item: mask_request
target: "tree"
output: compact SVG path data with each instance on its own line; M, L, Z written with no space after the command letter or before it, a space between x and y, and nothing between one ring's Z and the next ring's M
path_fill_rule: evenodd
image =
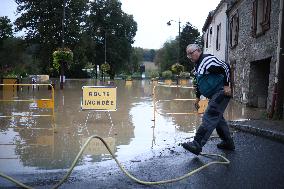
M148 61L153 62L156 54L156 51L153 49L144 49L144 52L143 57L144 61Z
M26 72L32 71L37 74L38 63L36 59L32 59L32 58L31 54L29 54L25 41L19 38L9 38L4 40L1 46L0 51L0 77L12 73L15 75L25 75Z
M89 77L87 73L81 69L88 67L96 68L95 67L92 63L93 61L94 63L96 58L95 55L95 42L84 32L81 39L79 40L78 44L74 47L73 52L74 56L73 57L73 62L70 66L70 69L66 70L66 75L67 77L71 77L84 78ZM95 73L98 70L94 69Z
M156 55L155 60L154 60L156 65L158 65L161 71L162 72L166 70L170 70L172 65L177 62L177 55L178 43L176 40L173 40L165 42L162 48L158 50L157 54Z
M193 64L189 64L188 61L185 50L188 44L193 43L200 43L200 35L197 29L194 27L188 22L187 22L181 33L180 38L180 48L178 48L178 39L179 40L178 36L173 40L165 42L162 49L159 49L154 60L156 64L160 67L161 71L170 70L171 66L176 63L177 63L177 58L178 54L180 54L179 61L179 63L185 67L185 70L191 71L193 67ZM178 49L180 50L180 53L178 53Z
M56 70L57 71L59 72L60 66L63 66L60 64L71 64L69 63L73 62L73 53L70 49L66 48L61 48L57 49L57 50L53 52L53 66Z
M7 16L3 16L5 17L0 17L0 41L3 41L5 39L14 37L13 36L13 32L12 25L10 19L9 20Z
M23 75L30 70L37 71L37 64L36 60L32 60L27 48L26 49L26 44L23 39L13 37L13 31L12 24L10 20L7 16L3 17L0 17L0 77L2 77L8 74L18 75L23 74Z
M143 49L138 47L134 47L131 52L130 61L129 67L126 71L130 73L131 72L137 72L139 68L139 65L142 63L143 59Z
M119 0L97 0L93 1L85 0L61 0L45 1L33 0L29 1L25 0L15 0L18 5L17 11L21 16L15 20L16 31L22 30L26 31L25 39L29 45L36 47L34 50L34 58L39 60L43 73L50 72L54 76L59 75L54 70L52 62L52 52L58 48L63 46L69 48L74 54L74 64L72 64L66 74L70 76L85 76L82 70L86 64L90 63L94 65L101 65L104 61L106 48L107 61L111 67L110 73L113 77L115 72L129 67L130 61L131 45L134 41L133 39L136 34L137 28L137 24L134 20L132 15L128 15L121 10L121 4Z
M89 18L87 24L87 31L88 33L96 43L96 60L95 65L102 65L105 61L110 64L110 75L113 79L115 73L128 68L130 61L131 45L134 41L133 39L136 34L137 28L137 24L134 20L132 15L128 15L121 10L121 5L120 1L116 0L98 0L90 2L90 13Z
M36 54L35 56L39 58L42 64L43 71L46 72L51 67L52 59L52 52L57 48L62 46L62 29L63 7L64 1L66 1L65 12L64 28L66 33L64 39L65 44L72 50L80 40L82 32L82 27L85 22L85 18L87 9L87 4L88 0L72 0L50 1L44 1L34 0L30 1L24 0L15 0L18 5L17 9L17 13L20 13L20 17L17 18L15 22L16 27L16 31L19 31L25 29L26 33L25 38L29 44L38 44Z
M180 46L180 64L182 64L186 69L186 70L190 72L193 68L193 63L189 64L189 60L187 57L186 52L185 50L188 44L196 43L197 44L201 45L201 40L200 42L201 37L199 32L197 28L193 26L188 22L187 22L181 33Z

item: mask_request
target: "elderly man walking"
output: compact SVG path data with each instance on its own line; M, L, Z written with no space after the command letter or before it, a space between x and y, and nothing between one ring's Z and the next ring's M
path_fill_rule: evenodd
M187 56L195 65L194 67L197 84L196 89L196 98L195 105L198 109L198 104L200 100L200 96L202 95L210 99L206 110L203 116L202 120L202 124L200 125L192 142L186 142L182 144L183 148L195 154L198 156L215 128L222 141L217 146L218 148L228 150L234 150L235 148L233 140L230 134L228 126L223 116L223 114L229 102L231 97L230 78L230 66L216 57L212 55L208 54L203 54L200 48L197 44L189 44L186 49Z

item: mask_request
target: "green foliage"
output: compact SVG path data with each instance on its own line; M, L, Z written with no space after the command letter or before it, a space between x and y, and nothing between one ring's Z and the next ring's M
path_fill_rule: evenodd
M123 73L118 74L116 75L117 77L122 79L126 79L127 75L127 74L123 72Z
M105 63L101 65L101 70L105 73L107 73L110 69L110 65L107 63Z
M1 40L13 37L13 32L12 25L10 19L9 20L7 16L2 16L4 17L0 17L0 40L3 41Z
M63 46L62 42L64 41L64 46L68 46L74 54L73 63L65 73L70 77L83 76L82 68L89 62L94 65L100 65L104 62L105 46L106 48L106 55L107 61L110 65L110 75L114 75L115 72L120 72L124 70L128 72L132 72L140 68L136 61L131 61L130 55L132 49L131 44L133 44L137 29L137 24L134 20L132 15L125 14L121 8L121 2L118 0L98 0L94 1L84 0L66 0L65 8L64 33L62 29L63 1L38 1L16 0L18 5L17 12L20 16L15 20L16 31L27 30L25 37L29 45L33 46L32 58L37 60L41 74L46 72L55 74L53 76L57 75L58 63L53 69L53 51L58 47Z
M187 22L183 29L181 33L180 44L180 64L184 65L185 66L185 70L190 71L193 69L194 65L195 64L191 63L187 57L185 50L188 44L196 43L200 45L201 47L201 36L197 28L191 24L192 23Z
M87 62L84 67L84 69L96 69L95 65L94 65L89 62Z
M93 76L96 76L96 70L93 70L91 74L84 71L81 69L88 68L96 68L96 65L92 62L95 62L95 45L93 41L88 35L84 34L83 34L81 39L80 39L78 43L72 51L73 53L73 62L68 70L66 70L66 76L70 78L71 77L81 78Z
M183 29L179 40L178 36L174 40L168 41L164 43L163 48L159 49L156 53L155 61L156 65L158 65L161 71L165 71L166 70L171 69L171 65L176 62L177 62L178 57L178 53L180 56L179 57L179 63L184 66L185 70L189 71L193 69L193 64L189 64L189 60L187 59L185 50L188 44L193 43L199 43L201 38L197 28L193 27L188 21L183 28ZM179 41L180 39L180 47L177 45L179 45ZM179 53L178 52L179 49Z
M180 75L179 73L180 78L184 78L185 79L190 77L190 73L188 72L180 72Z
M36 41L37 42L46 44L51 43L55 46L60 46L62 39L62 27L63 1L37 1L15 0L18 5L17 10L20 16L15 21L17 31L24 29L28 31L26 36L28 40ZM64 27L65 25L64 39L65 43L69 46L80 38L80 34L82 30L82 23L86 21L86 13L88 9L87 4L89 0L66 0L65 9L65 14Z
M192 83L194 87L195 86L196 88L197 84L197 80L196 77L193 77Z
M171 79L172 77L172 71L168 70L167 70L163 72L162 73L162 77L165 79Z
M106 60L110 65L111 69L110 72L113 76L115 72L119 73L123 71L132 72L138 69L138 61L137 57L131 57L132 49L131 44L133 44L137 29L137 24L134 20L132 15L129 15L123 12L121 8L121 2L118 0L98 0L90 2L90 13L88 21L86 25L86 29L88 34L95 40L96 44L95 55L96 57L95 64L99 65Z
M173 40L165 42L163 48L159 49L155 58L155 64L158 65L161 71L169 70L171 69L171 65L175 62L177 62L177 53L178 45L177 41Z
M171 66L171 69L173 73L178 75L182 72L184 71L184 66L178 63L174 64Z
M18 74L14 72L12 72L10 73L4 74L3 77L6 78L18 78Z
M19 38L7 38L2 41L2 45L0 45L0 76L2 76L6 74L13 73L19 75L23 74L24 73L37 74L39 66L38 67L37 59L32 57L29 51L30 50L26 48L26 44L25 41Z
M132 80L132 76L131 75L127 75L126 78L126 80Z
M139 66L143 60L143 49L138 47L134 47L131 52L130 59L130 64L127 70L127 71L131 72L134 71L138 71L139 67Z
M156 70L151 70L149 74L150 78L155 79L153 78L158 78L159 76L159 72Z
M16 27L16 31L26 30L25 39L34 47L33 52L33 57L39 60L41 74L45 73L49 73L52 69L53 60L52 58L53 50L62 45L62 21L63 1L37 1L15 0L18 5L17 12L20 16L16 19L15 23ZM65 44L73 50L78 44L81 39L83 32L83 27L86 20L87 4L88 0L66 0L65 10L64 31L64 40Z
M148 61L153 62L156 54L156 51L153 49L144 49L143 52L143 59L144 61Z
M141 77L142 77L140 72L134 72L131 76L132 79L141 79Z
M57 49L57 50L53 52L53 67L58 71L59 71L60 65L60 64L65 63L71 63L73 60L73 53L70 49L66 48L62 49L63 48L61 48Z

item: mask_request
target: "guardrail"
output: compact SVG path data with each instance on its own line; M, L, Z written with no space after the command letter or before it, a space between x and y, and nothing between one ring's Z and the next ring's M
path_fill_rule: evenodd
M46 86L50 87L52 94L51 99L0 99L0 102L34 102L36 103L38 108L43 108L52 109L52 114L48 114L30 115L0 115L0 118L4 118L19 117L48 117L48 116L52 117L53 121L55 121L54 106L54 89L53 85L49 84L0 84L0 86L3 86L3 90L5 90L5 85L6 87L11 86L15 87L22 86L30 86L34 87L39 86Z
M194 89L194 87L183 86L177 85L154 85L153 90L153 97L154 115L154 120L152 121L155 121L156 117L156 113L160 114L157 110L157 103L162 102L179 101L193 101L197 100L195 98L189 99L178 99L160 100L156 100L156 88L158 87L162 87L179 88L183 88ZM198 111L190 112L181 112L183 113L177 112L170 112L165 114L170 115L188 115L203 114L208 104L208 100L207 99L205 100L201 100L199 103L200 109L199 107Z

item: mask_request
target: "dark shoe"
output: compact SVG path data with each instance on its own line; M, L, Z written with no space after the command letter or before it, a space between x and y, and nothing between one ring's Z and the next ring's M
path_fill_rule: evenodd
M196 155L199 155L202 150L202 148L200 144L198 142L194 141L192 142L190 142L182 143L182 147L187 150Z
M235 148L233 140L229 141L223 141L218 144L217 145L218 148L220 149L231 150L231 151L235 150Z

